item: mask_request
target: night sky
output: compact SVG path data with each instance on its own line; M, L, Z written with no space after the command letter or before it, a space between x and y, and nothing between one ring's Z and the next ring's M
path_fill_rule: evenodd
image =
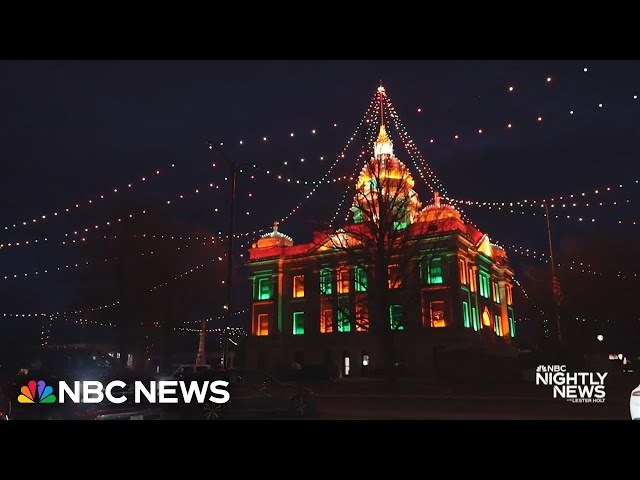
M174 219L180 226L175 236L226 234L228 199L228 170L220 155L206 147L205 140L220 142L229 159L259 163L263 170L238 177L237 233L266 229L304 200L312 187L275 180L276 174L309 181L321 178L349 140L381 82L415 144L453 198L476 201L521 201L590 191L591 207L558 209L551 225L560 254L568 255L562 244L606 234L629 242L638 238L640 215L638 207L640 127L640 61L134 61L0 61L0 154L2 169L0 195L0 275L0 313L56 311L87 306L82 287L88 266L35 276L31 273L76 262L84 247L96 254L123 225L104 226L105 222L143 208L157 216ZM548 252L545 222L540 209L520 208L513 213L466 206L463 212L495 242ZM311 231L329 222L348 183L323 184L280 228L298 243L311 240ZM396 133L390 129L396 155L412 170L423 203L431 197ZM357 148L349 148L329 177L351 175L356 167ZM85 244L61 244L66 234L96 224L101 228L85 233ZM240 270L235 282L238 304L248 303L248 285ZM223 269L193 279L221 284ZM193 266L193 258L182 266L175 262L176 274ZM243 253L257 234L242 239ZM508 249L518 273L519 256ZM212 316L221 313L221 305L210 305ZM616 191L595 195L592 191L606 187ZM638 272L637 260L630 260L628 270ZM126 219L130 233L138 218ZM212 245L211 258L219 253ZM103 303L114 300L109 293Z

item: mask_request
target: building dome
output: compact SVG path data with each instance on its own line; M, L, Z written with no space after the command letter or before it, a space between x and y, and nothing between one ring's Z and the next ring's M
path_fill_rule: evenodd
M262 235L253 246L253 248L262 248L285 247L293 246L293 239L290 237L278 231L279 222L275 221L272 228L272 231L268 233Z
M404 228L413 223L421 205L418 195L413 189L415 182L407 166L393 155L393 145L384 125L383 97L386 93L381 85L378 90L380 97L380 128L378 137L374 145L374 156L365 164L358 177L356 184L356 194L351 208L354 223L360 223L368 219L378 221L382 211L389 209L388 220L392 220L396 229Z
M434 192L434 201L426 206L417 215L416 222L432 223L436 221L450 219L461 220L461 215L459 211L450 205L441 204L439 192Z
M381 154L373 158L364 166L359 175L356 185L357 190L365 189L366 190L376 188L376 185L371 183L373 180L382 182L388 179L392 184L391 180L398 180L397 184L405 183L408 188L413 189L415 182L409 170L403 162L396 158L385 154Z

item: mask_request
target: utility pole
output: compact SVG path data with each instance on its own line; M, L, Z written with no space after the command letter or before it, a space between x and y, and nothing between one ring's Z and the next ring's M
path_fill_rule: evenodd
M226 370L228 366L229 330L229 316L231 315L232 293L233 250L234 230L234 215L236 191L236 178L237 166L235 162L227 160L231 171L231 179L230 206L229 217L227 255L227 300L224 306L225 312L224 320L223 343L223 366Z
M559 282L555 272L555 262L553 252L551 236L549 210L547 201L544 202L545 207L547 228L549 247L550 262L551 264L552 282L553 298L555 309L556 320L558 335L558 342L562 343L562 337L559 306L560 302L560 295L561 295Z
M209 148L217 150L221 155L227 164L230 171L230 197L228 226L227 261L226 296L226 302L224 306L224 323L222 353L223 356L222 361L224 369L228 368L229 350L229 326L230 316L232 312L232 290L233 268L233 246L235 227L234 219L235 215L236 185L236 179L237 173L242 173L242 167L255 168L258 166L250 162L237 163L226 156L224 152L218 145L211 141L205 141ZM206 363L205 354L206 320L202 321L199 346L196 363Z

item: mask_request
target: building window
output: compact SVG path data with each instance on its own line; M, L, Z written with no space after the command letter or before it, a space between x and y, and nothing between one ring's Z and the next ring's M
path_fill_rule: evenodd
M257 318L257 322L255 332L257 336L267 336L269 333L269 314L258 314Z
M370 360L370 358L368 354L363 353L362 356L362 365L366 367L367 366L369 366Z
M476 307L471 307L472 315L473 327L476 332L480 329L480 325L479 321L478 314Z
M331 269L327 268L320 269L320 288L321 294L326 295L332 295L332 274Z
M304 334L304 312L294 312L293 315L293 334L295 335L299 335Z
M367 272L364 266L355 266L355 292L367 292Z
M365 332L369 330L368 308L364 305L358 304L360 305L356 305L356 314L355 318L356 326L356 331L361 332Z
M494 315L494 327L496 335L501 336L502 333L501 332L500 317L498 315Z
M476 292L477 290L477 278L475 268L470 268L469 270L469 274L470 288L471 292Z
M439 284L443 283L442 270L442 262L440 258L432 258L428 265L428 284Z
M338 270L338 283L337 285L339 294L344 294L349 293L349 272L348 268L344 267Z
M482 323L483 327L491 327L491 320L489 311L487 307L485 307L482 314Z
M461 284L463 285L467 285L467 268L466 263L464 259L459 259L460 280Z
M469 328L471 327L470 318L470 313L469 304L463 300L462 304L463 310L463 318L464 326L465 328Z
M510 335L511 337L515 337L515 321L512 307L507 309L508 315L509 325Z
M446 327L446 323L445 308L444 301L431 301L430 304L430 323L432 328L437 328Z
M259 277L257 280L258 287L257 296L258 300L266 300L270 299L272 294L271 289L271 277Z
M320 328L320 333L333 333L333 313L331 309L325 309L321 311Z
M500 299L499 286L496 282L491 282L492 292L492 297L494 302L496 303L500 303Z
M350 324L349 297L343 297L338 300L338 332L351 332Z
M512 293L512 286L510 285L506 285L505 291L506 290L507 301L507 305L511 305L513 304Z
M398 288L402 286L402 280L400 277L400 268L398 264L388 265L388 285L390 289Z
M403 305L393 304L395 305L390 305L389 309L390 315L390 320L391 330L404 330Z
M480 294L482 297L489 298L490 296L490 277L489 273L480 270L479 275L479 280Z
M293 297L296 298L303 298L304 296L304 275L295 275L293 278Z
M345 356L343 360L343 372L344 376L349 376L350 370L350 358L349 356Z

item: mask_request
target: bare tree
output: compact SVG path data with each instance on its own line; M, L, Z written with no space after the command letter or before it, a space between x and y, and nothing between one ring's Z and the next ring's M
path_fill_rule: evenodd
M220 281L223 277L224 267L222 242L212 244L210 240L186 241L176 239L176 232L184 232L181 238L211 238L211 233L204 229L195 229L178 220L159 214L148 213L135 224L123 224L114 238L91 241L81 253L97 267L88 270L83 280L83 288L78 292L76 302L68 306L70 310L90 305L105 305L117 299L118 305L92 313L92 318L114 325L122 363L126 362L129 352L150 352L150 344L159 353L162 366L167 366L176 328L183 326L185 321L213 316L220 311L223 300ZM197 346L194 342L194 356Z
M383 124L375 149L375 156L366 165L359 175L352 208L353 223L329 235L326 244L345 253L350 272L353 276L355 307L339 295L337 305L339 331L341 321L348 321L358 331L369 331L380 338L383 349L385 377L390 387L395 377L395 367L394 338L397 332L405 329L407 316L402 305L416 304L409 299L417 295L419 278L429 274L430 262L441 238L435 224L442 212L437 194L435 200L435 208L422 209L417 193L413 189L414 181L407 167L399 160L393 156L391 144ZM338 293L342 292L339 283L345 281L346 272L338 271Z

